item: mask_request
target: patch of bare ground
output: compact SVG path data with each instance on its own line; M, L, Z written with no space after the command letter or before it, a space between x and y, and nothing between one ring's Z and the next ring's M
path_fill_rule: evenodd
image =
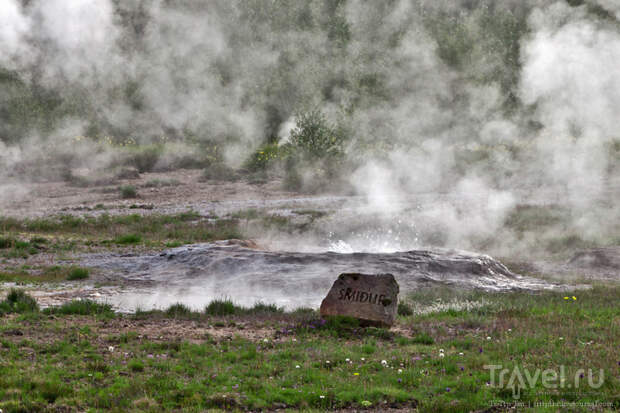
M208 203L236 202L248 200L269 200L298 197L300 195L282 190L282 183L280 179L271 179L263 183L251 183L244 179L232 182L210 181L201 181L202 170L180 170L157 173L144 173L134 179L120 179L100 185L77 186L67 182L20 183L23 190L21 196L0 201L0 215L20 217L34 217L61 214L82 215L86 213L93 214L106 212L111 214L136 213L173 213L190 209L200 210ZM137 194L135 198L123 199L119 187L130 186L136 189ZM174 182L170 185L155 185L154 182Z
M188 342L198 344L208 341L220 342L239 338L260 342L266 339L273 342L290 341L293 336L288 334L282 334L282 331L304 323L304 318L289 314L253 315L220 317L214 316L200 319L170 318L156 314L143 317L131 315L119 315L113 318L105 317L101 318L72 315L48 315L36 320L18 320L19 327L0 330L0 336L8 341L19 342L26 340L34 343L47 344L67 338L67 332L73 332L79 340L79 332L86 328L93 333L89 337L90 342L103 350L116 343L123 334L131 334L135 339L153 342ZM394 336L413 337L419 330L420 326L411 326L405 323L397 323L390 331ZM16 320L18 314L7 314L3 318L0 326L11 326ZM454 332L444 338L466 334L472 331L468 329L449 328ZM440 329L436 330L425 324L420 327L440 336Z

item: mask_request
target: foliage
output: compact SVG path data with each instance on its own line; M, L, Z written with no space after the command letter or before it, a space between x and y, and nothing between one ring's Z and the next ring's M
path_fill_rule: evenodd
M142 215L137 214L117 215L102 214L97 216L82 216L64 215L36 218L20 219L0 216L0 229L4 232L26 232L40 236L53 236L61 240L71 238L71 241L61 241L55 242L46 247L52 250L73 250L78 243L83 245L95 243L107 244L114 243L125 245L140 243L164 246L169 243L178 243L205 242L221 239L244 238L239 230L237 221L232 219L212 219L212 217L203 217L192 211L167 215L156 214ZM13 249L0 249L0 254L17 254L22 255L32 253L37 254L43 243L31 241L23 245L12 241Z
M126 185L119 188L120 193L122 198L125 199L137 198L139 196L135 187L130 185Z
M348 138L343 128L330 124L324 114L318 110L311 111L302 113L297 116L296 125L290 134L290 142L294 153L301 155L302 158L310 161L314 161L327 158L335 159L340 158L344 155L344 146Z
M270 143L262 146L258 149L244 162L243 169L251 172L262 171L266 170L270 164L286 156L286 152L285 148L279 146L278 143Z
M135 234L127 234L117 237L114 241L115 243L121 245L137 244L141 242L143 238L139 235Z
M154 144L150 145L146 145L131 147L129 147L130 151L126 163L136 167L140 173L150 172L153 171L162 154L164 147L160 144Z
M402 301L398 303L398 307L397 309L398 315L405 316L409 316L413 314L413 312L410 306Z
M110 317L114 315L112 308L109 304L100 303L90 300L72 300L74 301L67 302L58 307L49 307L42 311L46 314L77 315L97 315Z
M231 300L228 299L212 300L205 308L205 313L209 315L213 315L218 316L235 314L240 312L240 308L235 305Z
M218 161L211 164L204 169L201 177L201 181L234 181L238 178L236 173L231 167L227 166L224 162Z
M67 280L83 280L88 278L89 276L89 270L85 268L81 268L77 267L76 268L72 268L67 278Z
M387 334L382 329L363 329L347 318L321 322L314 311L283 313L265 320L248 313L223 316L212 325L232 330L230 335L196 340L194 322L183 317L173 320L155 312L142 315L148 322L135 323L133 316L111 314L101 323L102 312L78 302L60 308L43 310L54 317L33 317L27 314L1 318L0 329L2 364L0 368L0 407L3 411L66 410L72 405L80 410L116 409L126 411L215 410L351 410L396 408L424 412L462 412L487 410L490 402L514 403L512 388L499 388L496 371L495 385L490 384L490 372L484 365L500 364L511 372L516 366L534 376L536 370L563 368L568 385L580 369L592 369L595 382L600 368L604 370L604 383L594 391L583 379L579 388L558 386L550 393L538 378L531 387L520 389L520 403L533 404L542 400L551 403L610 401L610 411L618 408L617 345L620 334L614 323L620 315L617 305L620 289L609 285L575 292L466 292L447 289L425 289L407 298L419 304L462 298L483 299L491 303L491 310L478 315L475 323L468 312L442 312L398 318L398 332ZM144 324L158 333L145 335ZM345 340L339 332L350 330ZM66 376L71 378L71 386L65 383ZM75 314L82 314L76 324ZM304 329L289 326L306 325Z
M187 317L187 316L192 314L192 312L190 308L185 305L181 303L175 303L177 304L173 304L166 309L166 313L167 315L175 318L178 317Z
M4 300L0 302L0 314L5 313L15 313L36 312L39 308L35 299L22 290L18 289L11 289Z

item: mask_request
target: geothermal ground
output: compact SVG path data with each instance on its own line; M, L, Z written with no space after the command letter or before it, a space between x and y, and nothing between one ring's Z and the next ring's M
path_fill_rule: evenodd
M497 291L587 288L583 281L618 280L618 247L595 248L558 230L555 238L547 236L563 226L561 206L517 193L524 201L508 214L502 231L481 239L475 253L434 244L452 230L422 212L453 201L448 195L421 193L393 201L412 205L386 217L369 208L363 197L328 194L315 195L284 192L278 179L253 184L243 179L233 182L203 181L198 171L182 170L173 172L137 174L130 179L85 184L58 182L21 185L21 196L4 200L2 228L7 239L14 238L18 244L5 246L1 263L5 281L25 283L44 307L81 297L112 304L116 310L161 309L178 302L197 310L213 299L227 298L243 306L265 301L291 310L301 307L316 308L340 272L391 272L397 277L403 295L427 286L440 285ZM86 280L70 281L59 279L73 268L83 268L89 275ZM542 246L534 251L524 250L519 238L540 237ZM504 238L514 239L515 248L507 248ZM485 203L485 194L473 194L474 198ZM52 278L54 283L37 283ZM615 190L611 187L609 197L613 198ZM487 254L499 255L499 261Z
M618 404L617 352L620 330L619 247L610 242L590 243L566 232L567 217L559 204L518 194L522 201L505 215L500 231L468 243L465 250L449 245L451 227L426 214L434 206L454 203L449 195L419 193L395 201L413 206L378 215L363 197L338 194L303 194L281 191L281 182L203 181L198 171L182 170L168 173L146 173L127 180L81 184L58 182L22 185L14 198L2 200L0 269L1 291L0 358L8 362L2 367L0 407L3 411L116 409L140 411L221 409L258 411L292 409L307 411L366 409L373 411L505 411L542 402L548 405L530 408L536 411L575 407L576 399L598 412ZM360 327L354 320L322 320L316 310L339 272L393 273L400 285L398 320L390 330ZM570 383L583 371L604 372L602 381L574 390L567 386L549 389L538 382L526 389L513 385L490 386L488 364L547 366L550 360L566 367ZM484 204L485 193L471 195Z

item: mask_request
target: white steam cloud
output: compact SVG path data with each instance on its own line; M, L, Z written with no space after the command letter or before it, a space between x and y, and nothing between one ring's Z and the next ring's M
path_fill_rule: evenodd
M100 128L147 143L162 136L210 141L224 148L225 161L236 167L267 138L288 139L296 111L318 107L332 120L344 123L352 132L352 148L365 145L389 148L376 155L370 150L361 161L353 150L347 155L360 166L350 174L350 183L368 200L363 211L384 221L397 217L417 231L436 225L449 228L441 244L466 248L474 244L473 240L500 231L508 212L518 203L537 198L549 203L560 197L576 210L574 226L585 233L605 230L604 221L593 215L592 202L606 194L614 170L607 146L619 137L615 123L620 116L620 34L616 23L594 17L586 6L572 7L563 1L504 1L492 2L401 0L389 2L347 1L337 8L330 2L213 1L203 2L79 0L0 1L0 65L29 88L45 88L53 97L73 102L65 119L46 132L34 124L23 139L16 139L9 128L0 139L0 184L6 184L13 165L64 149L100 166L114 157L94 144L83 146L83 154L73 147L74 138ZM522 30L521 44L508 44L497 33L487 33L476 24L499 21L501 36ZM598 5L618 17L620 10L614 0L597 0ZM509 99L520 100L517 109L507 110ZM14 92L2 90L0 100L8 101ZM516 157L510 148L529 148ZM463 161L464 153L475 158L469 163ZM453 24L458 17L466 20L461 26ZM460 46L461 39L470 40L470 46ZM547 190L556 198L544 198ZM442 194L429 200L426 194Z

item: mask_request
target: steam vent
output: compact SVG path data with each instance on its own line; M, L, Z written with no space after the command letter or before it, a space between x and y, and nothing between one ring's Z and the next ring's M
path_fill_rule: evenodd
M396 318L399 286L392 274L376 274L342 273L337 279L326 297L322 302L320 309L321 316L348 316L356 318L365 324L384 326L391 326Z

